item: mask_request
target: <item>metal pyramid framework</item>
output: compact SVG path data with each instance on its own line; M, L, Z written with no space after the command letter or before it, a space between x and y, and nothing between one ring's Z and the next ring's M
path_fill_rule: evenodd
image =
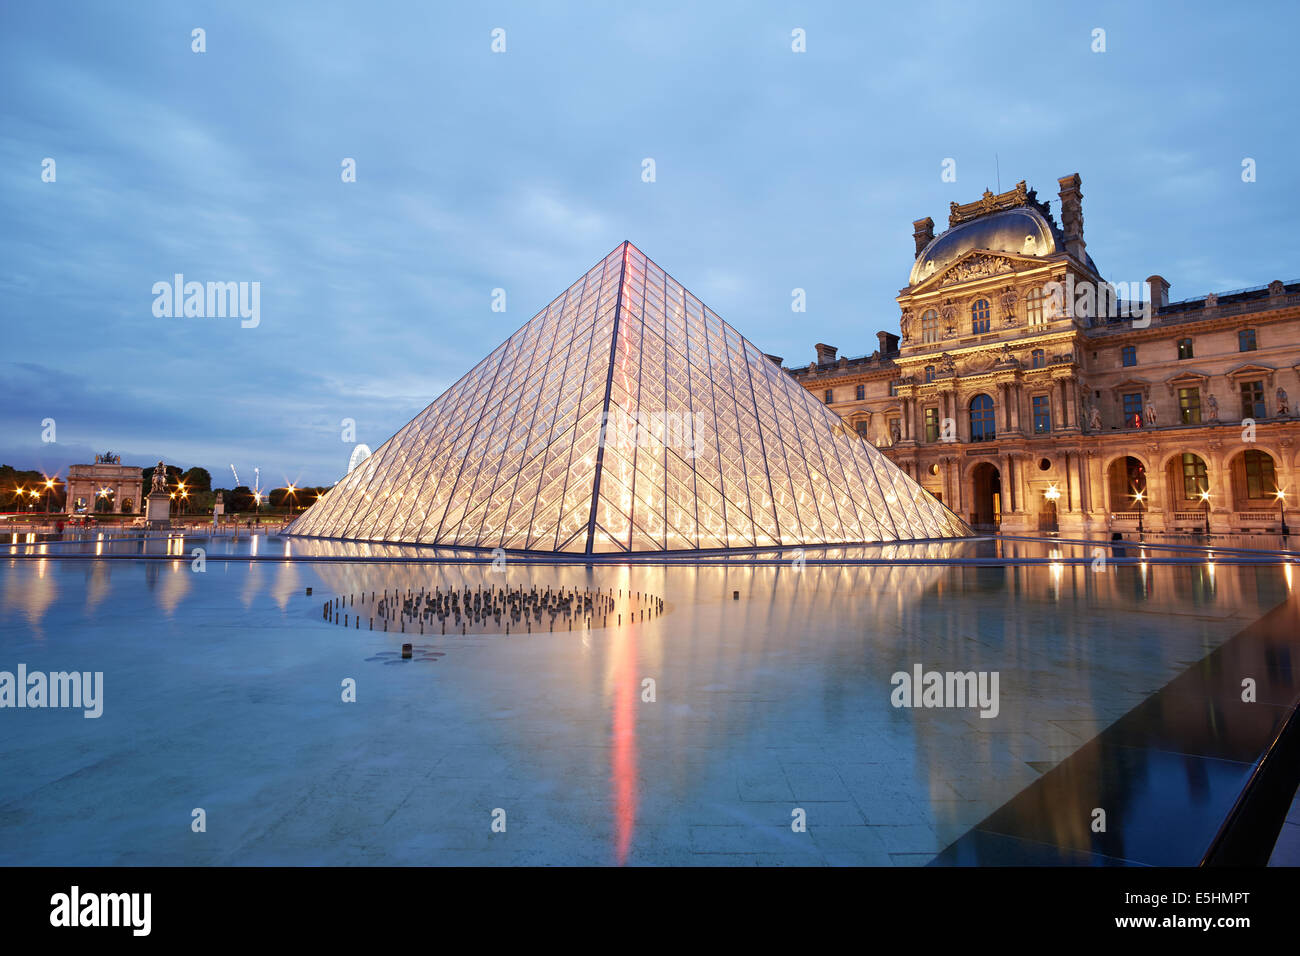
M747 549L969 536L969 528L744 338L633 246L624 242L453 385L298 518L287 532L306 536L538 552L605 553Z

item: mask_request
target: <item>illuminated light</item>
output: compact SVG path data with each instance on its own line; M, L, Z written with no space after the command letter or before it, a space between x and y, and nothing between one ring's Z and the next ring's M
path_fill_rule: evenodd
M754 546L782 527L803 528L802 541L950 537L970 531L934 498L923 493L871 446L837 442L786 429L793 421L830 422L835 418L799 384L748 359L759 351L710 313L685 312L681 326L670 321L674 308L643 294L635 271L642 254L625 245L584 277L565 297L582 297L587 289L599 290L590 305L598 317L593 333L570 341L557 323L568 321L562 298L532 320L551 364L583 371L579 378L537 382L537 400L514 407L495 427L530 439L519 442L528 455L490 453L479 461L453 436L472 433L499 410L484 398L491 379L526 381L534 354L506 349L456 383L396 439L392 468L378 461L368 467L369 484L342 484L329 508L310 506L290 528L290 533L343 538L359 529L369 538L443 545L471 542L487 547L512 543L504 535L524 534L573 551L602 544L594 535L608 533L635 551L685 547ZM668 455L663 438L676 435L657 415L689 410L704 456ZM399 478L435 490L421 513L402 499L410 488L383 490L383 482ZM732 381L750 382L756 371L763 383L756 399L739 400ZM826 511L827 524L786 513L797 498L800 509ZM434 449L411 473L403 472L415 444ZM706 526L714 532L709 542L682 538ZM387 498L394 508L370 511L372 495ZM523 520L502 521L513 504L522 509ZM601 530L584 539L589 514ZM634 309L617 306L620 299L641 303ZM451 485L437 485L442 473Z

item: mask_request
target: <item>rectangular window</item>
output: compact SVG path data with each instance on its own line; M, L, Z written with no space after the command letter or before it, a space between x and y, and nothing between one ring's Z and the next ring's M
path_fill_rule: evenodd
M940 429L939 420L939 410L933 407L925 409L925 433L927 442L935 442L939 440Z
M922 329L922 343L934 343L940 341L939 326L939 317L937 312L933 310L929 310L922 317L921 327Z
M991 310L988 300L980 299L971 306L972 326L972 334L979 334L990 332L990 320Z
M1178 360L1193 359L1193 346L1191 337L1178 340Z
M1185 453L1181 456L1182 464L1184 492L1183 496L1185 500L1198 500L1202 492L1208 490L1208 481L1205 462L1198 455Z
M825 404L831 404L833 400L833 389L826 389L824 393L824 400Z
M1041 368L1045 366L1045 352L1041 349L1034 349L1031 353L1031 364L1033 368Z
M1261 419L1266 417L1266 409L1264 399L1264 389L1262 381L1241 382L1240 386L1242 419Z
M1239 331L1238 335L1240 352L1253 351L1257 350L1256 334L1256 330L1252 329L1245 329Z
M924 367L924 380L926 383L930 383L934 381L935 367L930 365Z
M867 440L868 438L868 424L864 421L860 421L856 423L856 429L857 433L862 439Z
M865 396L865 386L860 384L856 386L855 392L855 396L856 400L863 400Z
M1122 366L1127 367L1136 366L1137 362L1136 351L1136 347L1130 345L1122 348Z
M1142 393L1127 393L1122 396L1124 421L1125 427L1134 428L1142 428Z
M1244 463L1247 485L1247 497L1256 499L1274 497L1277 490L1273 459L1267 454L1252 450L1244 453Z
M1032 397L1033 425L1035 434L1045 434L1051 432L1051 419L1050 396L1038 395Z
M1034 327L1046 324L1044 312L1044 293L1038 289L1034 289L1027 295L1026 302L1027 323L1030 327Z
M1199 424L1201 420L1201 414L1199 388L1182 388L1178 389L1180 420L1182 424Z

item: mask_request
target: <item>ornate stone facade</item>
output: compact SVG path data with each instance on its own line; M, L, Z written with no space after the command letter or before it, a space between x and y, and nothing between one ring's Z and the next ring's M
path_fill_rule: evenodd
M142 510L143 487L143 472L141 468L120 465L120 456L110 454L96 455L95 464L70 465L66 482L66 511L70 514L84 514L99 511L129 514L137 514Z
M916 255L909 282L899 295L901 337L878 332L881 348L869 358L837 358L835 347L819 345L819 361L790 373L839 413L849 428L883 448L894 461L973 525L1013 532L1105 533L1136 530L1140 513L1146 531L1202 531L1226 532L1280 530L1279 503L1300 504L1300 425L1287 395L1300 387L1300 285L1275 280L1266 286L1170 303L1168 283L1159 276L1107 286L1084 247L1081 180L1074 174L1060 179L1061 226L1026 185L950 209L950 229L935 238L931 219L915 222ZM1300 529L1300 514L1287 518Z

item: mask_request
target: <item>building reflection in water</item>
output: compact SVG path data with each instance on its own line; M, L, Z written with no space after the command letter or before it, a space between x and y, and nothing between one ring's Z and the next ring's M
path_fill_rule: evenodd
M74 611L86 617L118 602L139 604L142 580L154 606L184 625L189 611L211 615L211 592L250 615L265 606L320 629L319 605L328 597L372 592L495 587L613 589L622 608L630 591L664 598L664 615L544 636L438 636L449 656L422 672L420 687L455 706L464 720L408 726L418 748L479 745L563 800L568 791L586 796L554 815L604 835L613 862L654 861L637 850L703 818L708 808L747 801L747 773L788 779L807 764L830 769L860 805L875 792L890 794L915 829L931 828L933 853L1287 595L1292 569L1224 564L1091 566L1066 562L1092 556L1080 545L1031 546L1021 541L899 545L869 549L871 556L900 563L876 565L767 564L547 565L509 561L499 574L487 565L367 563L366 559L429 554L411 547L294 540L295 561L208 563L205 578L195 578L188 546L176 560L120 563L96 562L63 564L55 574L33 562L11 562L0 577L5 617L20 613L37 632L79 581L86 591ZM998 670L1001 700L998 719L981 719L973 709L896 710L889 704L891 674L917 665L939 671ZM989 556L1051 558L1050 563L985 567L903 563L971 553L977 547ZM787 798L762 797L744 812L755 818ZM357 643L370 652L375 641L364 612ZM421 638L413 629L381 637L394 646ZM311 556L359 558L358 562L298 563ZM655 680L655 702L641 699L646 678ZM485 722L481 715L501 710L519 715ZM248 554L214 542L208 553ZM868 549L830 549L848 560ZM263 540L258 547L269 556L276 542Z

